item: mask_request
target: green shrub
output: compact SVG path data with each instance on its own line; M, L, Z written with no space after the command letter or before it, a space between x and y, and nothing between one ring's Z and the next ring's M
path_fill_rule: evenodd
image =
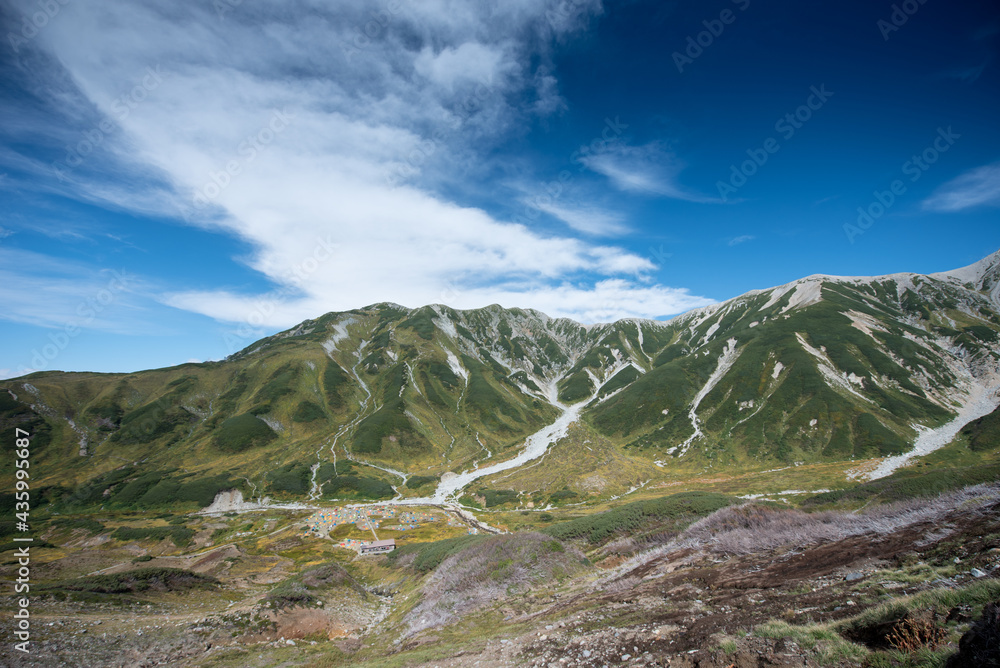
M111 499L115 505L133 506L148 492L170 474L172 471L152 471L140 475L122 485L120 489L114 490L111 495Z
M354 450L359 453L377 453L381 451L383 438L395 437L400 447L407 449L425 449L427 444L424 438L414 429L405 413L406 407L403 400L397 395L387 399L385 404L377 411L360 422L355 432L354 439Z
M162 540L169 537L177 547L183 547L189 544L195 532L191 528L176 526L166 527L119 527L112 534L112 538L120 541L143 540Z
M104 525L97 521L87 517L81 518L72 518L60 517L52 520L52 525L67 529L83 529L87 531L91 534L98 534L105 530Z
M327 364L323 376L323 386L326 397L327 405L333 410L337 410L344 407L346 403L340 391L341 387L349 385L350 380L347 374L336 362L331 360Z
M549 497L549 502L556 504L578 498L579 494L567 489L553 492Z
M719 509L730 505L733 501L730 497L708 492L688 492L657 499L633 502L611 510L559 523L545 528L540 531L559 539L582 538L593 544L599 544L618 534L623 534L635 532L666 518L675 519L686 517L697 517L706 516Z
M179 428L196 422L198 418L177 404L181 399L172 393L126 413L120 420L120 429L113 434L110 440L123 444L148 443L172 433Z
M121 487L122 482L135 474L136 470L133 466L126 466L94 477L83 484L62 495L58 503L62 506L72 508L99 504L104 501L104 491L109 489L114 490Z
M228 452L242 452L248 449L265 445L276 439L277 435L266 423L253 415L246 413L223 421L216 434L214 442L218 449Z
M435 314L431 308L426 307L415 310L412 315L397 326L401 329L413 329L423 340L431 340L435 329L433 318Z
M99 419L104 420L111 424L112 428L120 426L125 411L118 403L109 397L106 397L87 408L86 413L95 419ZM105 431L108 427L103 424L100 428Z
M988 466L945 469L937 469L928 471L903 469L888 477L863 483L853 487L817 494L804 500L802 504L803 508L813 508L830 504L866 501L877 497L881 502L889 502L934 495L968 486L992 481L1000 479L1000 465L986 465Z
M287 492L293 494L304 494L309 491L311 470L309 465L296 463L292 463L278 468L267 475L271 490Z
M181 484L177 492L177 501L193 501L201 507L205 507L211 504L218 493L225 490L242 488L243 482L232 479L227 473L209 477L190 480Z
M272 403L293 392L293 385L297 378L298 374L297 370L289 364L284 364L273 372L266 383L257 391L253 398L254 402L265 403Z
M434 569L448 557L483 539L483 536L471 535L442 540L401 546L387 555L390 563L397 561L402 557L412 554L417 555L412 564L412 568L421 573L427 573Z
M314 402L309 400L304 400L299 402L292 416L292 420L296 422L305 423L323 419L325 415L322 408Z
M568 403L572 403L586 398L590 396L594 390L593 382L585 370L582 369L572 375L560 384L559 393L560 400Z
M312 593L318 591L325 591L338 586L345 586L349 587L364 597L368 596L367 592L343 567L335 563L331 562L305 571L300 575L282 582L277 585L265 596L264 601L267 606L275 610L297 606L312 606L321 602L320 598Z
M219 474L213 477L189 479L189 474L176 477L165 476L134 501L134 506L141 507L172 506L178 502L194 502L200 507L205 507L211 504L218 492L228 489L239 488L242 484L231 479L228 474ZM112 497L118 502L120 495ZM182 517L181 522L185 521Z
M371 499L389 499L395 496L392 486L381 480L350 475L341 475L331 479L325 483L323 489L326 494L337 496L353 496Z
M407 479L406 486L409 488L414 489L422 487L429 484L436 483L440 480L439 476L412 476Z
M1000 407L991 413L967 424L962 430L962 434L969 439L969 448L974 451L986 451L1000 449Z
M513 490L483 490L480 494L484 497L486 507L492 507L509 503L515 503L518 498L518 493Z
M218 585L219 581L213 577L207 576L176 568L157 568L146 567L114 574L92 575L65 581L42 588L44 592L56 589L107 594L121 594L141 592L150 590L167 591L175 591L191 589L204 589Z
M20 410L20 404L16 401L13 398L6 390L0 390L0 414L17 411Z

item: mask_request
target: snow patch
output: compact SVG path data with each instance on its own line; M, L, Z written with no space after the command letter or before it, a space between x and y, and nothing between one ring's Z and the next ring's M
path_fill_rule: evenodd
M466 369L462 365L453 351L445 349L447 360L450 368L455 375L464 379L467 385L469 380L469 375Z
M831 360L830 361L823 350L818 350L807 343L801 333L796 332L796 336L801 346L817 360L817 367L826 380L832 385L840 388L867 402L872 401L858 392L852 387L853 381L848 380L850 377L845 374L837 372ZM854 376L855 380L859 377Z
M887 330L872 317L866 314L858 312L853 310L849 310L843 314L847 316L851 319L852 326L876 340L881 346L881 342L874 337L873 330L885 332Z
M255 417L257 417L264 422L274 431L279 433L284 432L285 429L281 422L275 419L259 415Z
M740 353L736 348L737 339L731 337L727 342L727 346L720 355L718 365L706 383L697 394L693 400L689 412L689 417L695 432L682 443L669 449L666 453L670 454L679 449L679 456L684 455L695 440L704 436L697 413L697 409L701 402L729 370L737 359Z
M772 373L772 378L776 380L784 367L783 363L779 361L776 363Z
M813 281L807 280L796 284L795 291L791 296L787 305L781 309L781 314L791 310L813 304L821 301L821 296L822 282L817 280Z
M706 345L715 333L720 327L719 323L717 322L711 325L708 329L703 339L702 345Z
M438 326L436 327L454 340L458 341L458 331L455 327L455 325L448 316L442 314L438 311L439 318L434 318L434 324Z
M349 336L347 329L348 326L357 322L353 317L349 317L337 322L332 327L333 333L322 345L328 356L332 357L332 353L337 350L338 343Z

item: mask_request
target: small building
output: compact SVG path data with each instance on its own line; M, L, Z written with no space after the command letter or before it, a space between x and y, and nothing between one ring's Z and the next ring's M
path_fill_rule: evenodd
M388 539L386 540L378 540L365 544L360 547L359 552L362 555L384 553L393 551L395 548L395 539Z

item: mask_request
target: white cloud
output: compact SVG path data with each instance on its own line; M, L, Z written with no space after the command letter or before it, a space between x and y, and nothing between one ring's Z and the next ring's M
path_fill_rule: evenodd
M923 202L923 209L945 212L954 212L981 205L1000 205L1000 161L973 169L946 183L936 190L934 194Z
M679 184L678 177L684 166L682 162L659 142L652 142L641 146L632 146L622 143L610 143L603 151L582 157L581 161L590 169L605 176L620 190L645 195L666 197L700 203L709 203L717 200L692 191Z
M414 70L436 84L452 91L458 82L493 82L500 74L503 55L500 51L476 42L467 42L456 48L447 47L435 54L430 46L424 47L414 61Z
M629 229L624 223L624 216L618 213L604 210L596 206L576 206L561 204L542 197L522 200L527 206L536 208L562 221L575 230L591 236L614 236L628 233Z
M244 262L273 281L273 292L247 295L213 287L164 293L164 303L222 320L283 327L325 312L388 300L413 306L442 301L453 292L466 308L502 301L564 315L593 316L593 304L606 300L628 315L668 315L709 301L650 281L654 263L622 248L596 245L571 236L555 236L494 218L484 210L458 204L441 194L441 182L460 183L532 114L551 113L559 108L557 83L545 65L551 38L563 39L600 11L600 2L572 3L573 13L546 17L560 1L503 3L496 6L447 0L403 4L397 14L370 3L243 3L221 18L205 3L107 3L79 0L67 5L36 39L62 64L87 100L107 115L150 66L164 78L121 121L121 141L107 143L118 169L159 176L155 186L74 173L79 196L143 212L185 212L192 224L221 229L248 242L254 250ZM595 236L624 232L620 218L611 213L553 205L548 211L576 230ZM648 186L658 194L702 201L673 184L670 165ZM616 179L640 187L638 172ZM649 160L661 156L648 147L639 151ZM24 12L35 6L20 0Z
M756 237L753 235L739 235L729 240L728 243L729 246L734 246L750 241L754 240Z
M0 249L0 303L4 304L0 318L11 321L72 332L88 329L117 333L135 334L148 331L135 316L141 310L142 294L151 293L150 286L129 271L111 269L95 272L92 267L21 249Z
M566 283L556 286L533 287L527 291L509 290L489 293L494 302L506 307L527 307L534 308L554 317L568 317L586 324L608 322L627 317L639 317L654 318L677 313L709 304L712 300L690 295L687 290L667 288L660 286L642 286L626 279L608 279L593 285L580 286ZM487 296L471 290L468 294L458 293L455 301L459 308L470 308L483 303Z

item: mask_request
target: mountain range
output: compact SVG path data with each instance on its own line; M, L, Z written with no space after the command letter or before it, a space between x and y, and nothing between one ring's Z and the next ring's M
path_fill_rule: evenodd
M890 473L915 446L923 453L944 444L965 424L991 414L1000 401L1000 251L968 267L929 275L902 273L876 277L810 276L776 288L755 291L663 321L632 319L588 326L527 309L492 307L461 311L437 304L411 309L387 302L322 316L256 342L224 360L130 373L41 372L0 383L0 427L21 426L33 434L32 468L50 499L80 506L96 504L148 507L169 502L207 506L219 491L235 488L252 497L379 499L428 496L440 480L512 459L528 437L563 417L567 427L554 437L559 444L531 463L477 478L463 498L478 503L575 502L618 495L647 482L710 471L733 473L839 461L850 475L865 478Z

